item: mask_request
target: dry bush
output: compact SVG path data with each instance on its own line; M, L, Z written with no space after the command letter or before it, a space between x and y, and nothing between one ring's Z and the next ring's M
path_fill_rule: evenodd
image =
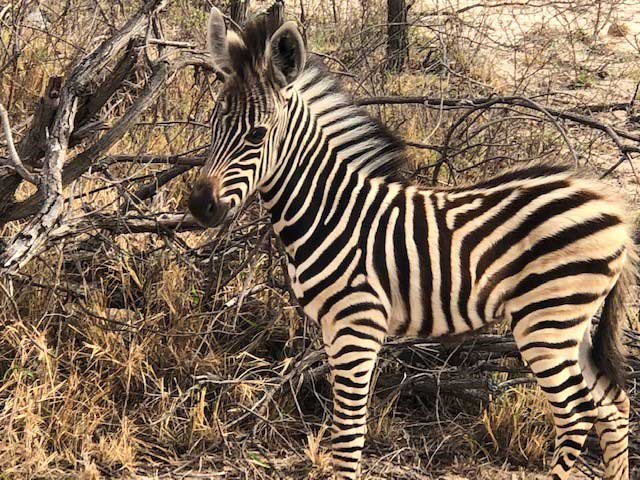
M278 244L268 225L267 214L257 200L222 230L202 231L179 216L161 216L184 211L190 184L209 140L208 120L218 86L214 74L198 66L173 72L155 100L117 142L66 188L64 222L25 266L4 275L0 290L0 468L5 478L181 478L197 473L228 478L325 478L329 471L326 432L331 404L317 328L301 316L289 294ZM414 2L410 12L410 63L404 72L392 75L384 70L386 16L383 1L288 1L288 15L303 21L311 50L320 55L358 100L377 99L368 108L408 140L409 177L423 184L452 184L481 178L514 164L576 157L581 167L606 177L637 204L637 180L632 163L640 146L638 109L631 99L640 76L638 32L631 29L632 7L622 2L559 2L513 7L465 2ZM425 478L418 475L458 475L470 478L499 478L500 472L543 472L551 433L542 396L529 383L508 339L492 336L460 346L395 340L382 354L372 407L366 466L371 478ZM0 102L7 106L17 142L26 137L37 104L51 78L68 73L78 61L130 19L141 2L96 0L13 1L0 7ZM174 0L158 15L133 49L137 59L130 73L94 118L103 123L72 147L71 154L83 152L129 111L152 79L154 62L166 55L203 48L208 1ZM8 245L27 220L8 221L4 204L0 208L2 239ZM640 406L637 364L631 387L636 420ZM19 202L33 196L35 188L23 181L14 198ZM637 359L640 337L636 324L627 337ZM598 470L598 451L590 443L588 472ZM640 464L639 432L633 432L632 457ZM115 58L102 73L106 76L117 62ZM257 11L269 3L253 1ZM423 97L403 104L407 96Z

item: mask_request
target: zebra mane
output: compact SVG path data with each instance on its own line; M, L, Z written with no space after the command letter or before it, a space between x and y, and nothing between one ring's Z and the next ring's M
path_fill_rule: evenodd
M242 41L229 43L228 50L231 65L238 81L243 82L273 73L266 60L267 46L271 37L283 23L282 10L277 3L265 12L256 16L248 21L241 30L236 32Z
M368 112L364 112L371 122L375 136L380 140L384 141L388 146L388 151L387 155L376 159L372 159L369 163L374 169L372 173L376 176L383 176L393 181L400 181L404 180L402 170L406 169L407 165L407 159L404 141L377 118L369 115ZM361 106L356 108L364 110Z
M354 141L366 142L371 145L370 154L358 158L358 170L365 172L367 177L383 177L390 181L400 182L405 180L403 172L407 165L407 158L404 141L377 118L373 116L363 107L356 105L352 97L343 87L338 78L327 69L320 57L314 55L307 61L307 66L299 79L295 82L298 89L304 97L310 97L311 107L325 113L328 106L334 114L338 110L343 111L342 118L348 116L357 127L354 131ZM321 104L315 108L314 103Z

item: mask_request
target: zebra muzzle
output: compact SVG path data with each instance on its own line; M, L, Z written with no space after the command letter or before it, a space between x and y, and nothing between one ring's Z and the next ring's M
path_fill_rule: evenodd
M225 220L229 212L229 205L217 195L211 180L201 178L196 181L192 192L188 201L188 207L195 219L201 224L206 227L210 227L217 226Z

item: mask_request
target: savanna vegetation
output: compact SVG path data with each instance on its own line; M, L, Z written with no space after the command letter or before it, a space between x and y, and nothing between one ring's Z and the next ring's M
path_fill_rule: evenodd
M210 140L209 118L220 82L210 67L204 47L209 0L6 0L0 3L0 230L0 479L196 478L263 479L328 479L330 392L318 328L305 318L290 295L280 247L258 198L236 218L217 229L203 230L186 212L187 197ZM407 141L406 177L423 185L456 185L526 162L571 162L614 185L637 208L640 149L640 6L634 0L565 1L359 0L286 0L285 16L300 23L310 48L342 82L355 99ZM364 473L371 479L482 478L536 478L544 472L553 435L544 402L503 325L458 344L393 338L381 355L371 409ZM632 407L631 466L640 477L640 331L637 302L632 304L625 336L629 348ZM272 1L216 1L237 23L269 7ZM578 468L586 478L600 478L600 453L594 436Z

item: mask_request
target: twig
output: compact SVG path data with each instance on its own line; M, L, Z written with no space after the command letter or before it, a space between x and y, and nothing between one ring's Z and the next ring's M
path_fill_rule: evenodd
M183 156L173 155L169 156L155 155L148 155L142 154L140 155L116 155L107 157L104 162L106 164L132 162L130 163L151 164L166 164L192 166L203 166L207 156Z
M179 48L187 48L192 49L196 47L193 43L181 41L174 41L156 38L148 38L147 41L148 43L153 44L165 46L171 46Z

